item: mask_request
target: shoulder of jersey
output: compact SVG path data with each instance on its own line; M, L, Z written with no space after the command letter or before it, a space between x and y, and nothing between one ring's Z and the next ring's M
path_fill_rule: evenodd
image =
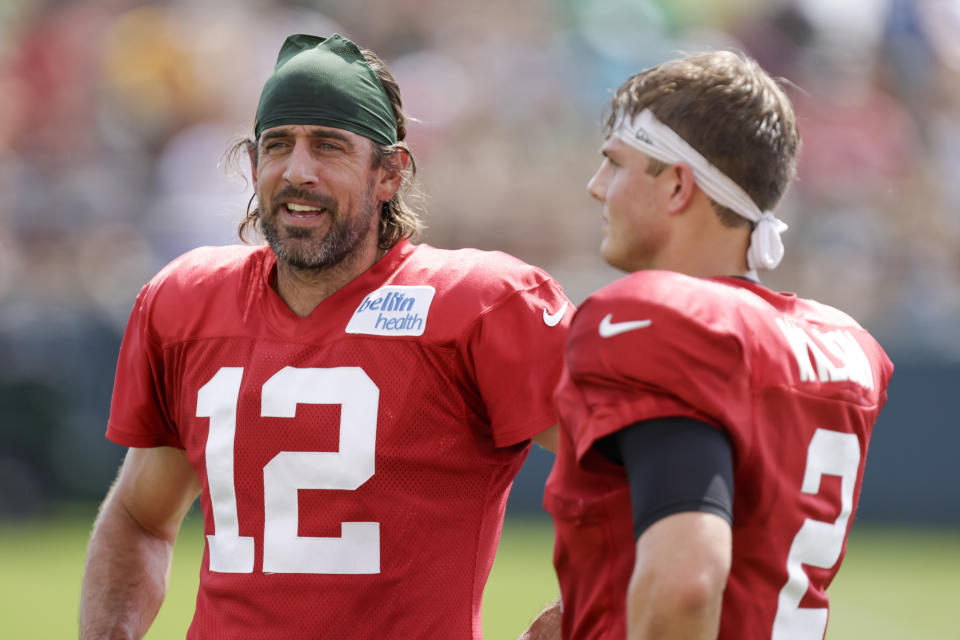
M552 279L546 272L504 252L470 249L444 250L421 244L398 271L396 281L406 284L426 284L436 288L436 300L443 300L445 304L453 304L466 314L472 310L478 312L496 305L517 291L532 289Z
M669 272L648 271L631 274L597 292L580 307L571 330L571 340L591 340L598 349L617 350L617 339L603 340L602 324L608 325L605 332L617 337L617 332L608 330L611 322L615 328L630 328L630 322L649 321L649 325L641 331L628 331L644 341L643 349L657 349L672 344L684 348L704 339L732 357L738 350L759 362L779 357L784 346L780 322L798 322L821 331L850 330L864 335L867 343L874 345L879 362L888 360L878 343L848 314L816 301L746 285L741 286L726 279L702 279Z
M572 378L580 381L616 380L616 386L644 382L667 389L682 378L676 371L697 371L696 380L715 380L727 374L742 362L747 339L743 332L743 325L729 301L737 287L662 271L644 271L628 275L596 292L579 307L571 328L566 352L567 366Z
M190 251L169 262L146 286L143 293L149 298L143 302L151 307L151 312L161 321L177 321L177 317L186 311L199 312L206 308L218 308L225 312L239 304L247 284L258 275L263 262L259 259L265 248L261 246L231 245L232 246L202 247Z
M600 332L602 337L619 335L617 329L649 322L652 333L661 334L665 331L675 332L684 326L700 325L710 331L732 330L739 324L736 320L739 305L730 305L730 296L737 296L737 303L750 302L752 294L722 283L665 271L640 271L625 276L592 294L580 307L574 321L573 332ZM602 322L605 330L599 329Z
M846 327L863 330L862 326L850 315L836 308L814 300L808 299L798 299L798 303L797 318L801 320L809 320L816 323L821 323L834 326L842 327Z
M230 245L228 246L208 246L196 248L174 259L158 272L151 282L168 287L186 287L191 288L207 286L242 273L244 269L250 267L251 258L263 251L264 246Z
M765 295L747 286L737 286L725 280L697 278L678 273L665 271L643 271L630 274L595 292L581 307L581 313L587 307L597 309L596 313L609 306L630 308L634 313L646 310L681 314L690 322L705 323L714 328L737 327L752 316L784 313L788 313L797 319L836 326L843 326L860 329L860 325L846 313L816 301L770 291Z

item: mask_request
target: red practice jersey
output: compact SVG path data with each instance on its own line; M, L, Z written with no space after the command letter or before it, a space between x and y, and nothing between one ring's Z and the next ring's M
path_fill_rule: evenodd
M128 447L170 446L184 449L202 484L201 502L207 539L190 639L480 638L480 597L494 557L509 488L530 447L530 438L557 422L550 398L562 369L562 349L573 307L549 275L505 254L472 250L446 251L402 241L374 266L321 303L307 318L297 317L274 292L275 256L268 247L198 248L173 262L143 288L133 310L121 348L107 437Z
M635 556L630 490L623 467L612 463L592 446L597 440L638 421L669 417L687 417L715 425L726 433L733 452L734 482L732 567L724 595L719 639L822 640L827 620L827 589L838 568L857 503L871 430L884 401L893 366L879 345L851 317L825 305L776 292L740 278L698 279L672 272L644 271L628 275L591 296L576 313L568 340L565 371L554 397L562 420L558 457L547 484L545 505L556 521L555 563L562 593L564 639L624 639L626 630L625 600Z

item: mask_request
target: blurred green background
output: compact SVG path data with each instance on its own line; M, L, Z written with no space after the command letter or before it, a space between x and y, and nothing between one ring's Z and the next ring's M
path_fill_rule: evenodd
M956 569L960 567L960 531L946 529L920 530L855 526L849 542L847 558L830 591L832 609L826 640L868 639L875 640L957 640L960 636L956 624ZM4 613L0 628L5 638L22 639L76 638L76 614L86 535L91 514L75 513L27 526L0 525L0 562L4 577L0 590ZM508 520L484 598L483 613L484 637L490 640L506 640L518 637L541 607L559 594L551 565L552 529L548 519L519 517ZM170 592L147 638L157 640L183 637L192 615L203 541L198 512L190 516L175 549Z
M342 33L383 56L398 79L413 122L408 133L427 195L427 242L437 246L502 249L549 270L575 302L619 276L599 259L599 210L584 188L597 163L603 103L628 75L678 54L719 47L743 50L789 84L804 141L796 184L777 211L788 224L785 261L764 282L847 310L878 338L897 364L888 402L875 431L848 559L834 587L830 638L960 638L945 622L960 582L960 486L954 471L960 436L953 404L960 380L960 0L492 0L472 4L429 0L232 0L142 0L8 0L0 3L0 543L0 637L71 638L85 536L124 451L103 439L119 341L136 292L166 262L196 245L233 243L250 187L218 162L234 137L250 133L258 92L287 33ZM509 528L487 596L485 625L493 638L513 636L554 585L540 499L551 457L536 449L515 483L508 514L526 523ZM192 603L200 534L188 528L177 554L173 591L152 637L179 637Z

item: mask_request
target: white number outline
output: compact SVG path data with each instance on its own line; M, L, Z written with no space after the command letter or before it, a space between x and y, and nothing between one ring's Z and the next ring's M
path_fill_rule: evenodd
M360 367L316 368L296 368L287 366L263 383L261 394L261 417L295 418L297 404L333 404L341 406L339 450L332 452L280 451L263 468L264 500L264 541L263 570L267 573L371 574L380 573L380 538L378 522L342 522L340 537L298 536L298 489L356 490L374 475L379 388ZM209 418L209 432L204 452L214 533L207 535L211 571L225 573L253 573L255 542L253 537L240 535L234 476L234 453L237 407L243 372L242 367L222 367L198 392L196 416Z
M770 640L821 640L824 635L828 617L826 608L803 608L799 606L809 587L809 578L803 568L803 564L826 569L833 567L840 557L847 531L847 524L853 508L853 499L861 455L859 441L855 434L819 428L814 434L808 447L806 464L801 490L805 494L816 495L820 490L821 476L832 475L841 477L841 511L833 523L806 518L793 540L787 558L788 579L779 594L778 605Z

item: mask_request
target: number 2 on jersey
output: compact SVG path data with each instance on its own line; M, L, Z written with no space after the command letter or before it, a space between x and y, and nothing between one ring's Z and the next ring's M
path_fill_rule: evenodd
M847 524L852 511L854 490L861 455L857 435L819 428L814 434L808 448L806 466L801 488L802 493L814 495L819 493L822 475L832 475L841 477L841 508L837 519L831 523L807 518L792 541L787 560L788 579L780 592L771 640L819 640L823 638L827 622L827 608L803 608L799 606L809 587L809 579L801 564L824 568L834 567L840 556L847 531Z
M304 537L298 535L298 489L356 489L374 475L376 428L380 390L360 367L321 368L296 368L288 366L273 375L262 387L261 417L295 418L297 404L336 404L341 406L339 452L281 451L263 469L264 503L263 570L267 573L372 574L380 572L379 522L342 522L341 537ZM209 429L205 452L205 461L215 533L207 536L211 571L227 573L252 573L254 563L254 537L240 536L234 476L234 448L237 407L243 372L241 367L222 367L198 392L196 416L209 418Z

